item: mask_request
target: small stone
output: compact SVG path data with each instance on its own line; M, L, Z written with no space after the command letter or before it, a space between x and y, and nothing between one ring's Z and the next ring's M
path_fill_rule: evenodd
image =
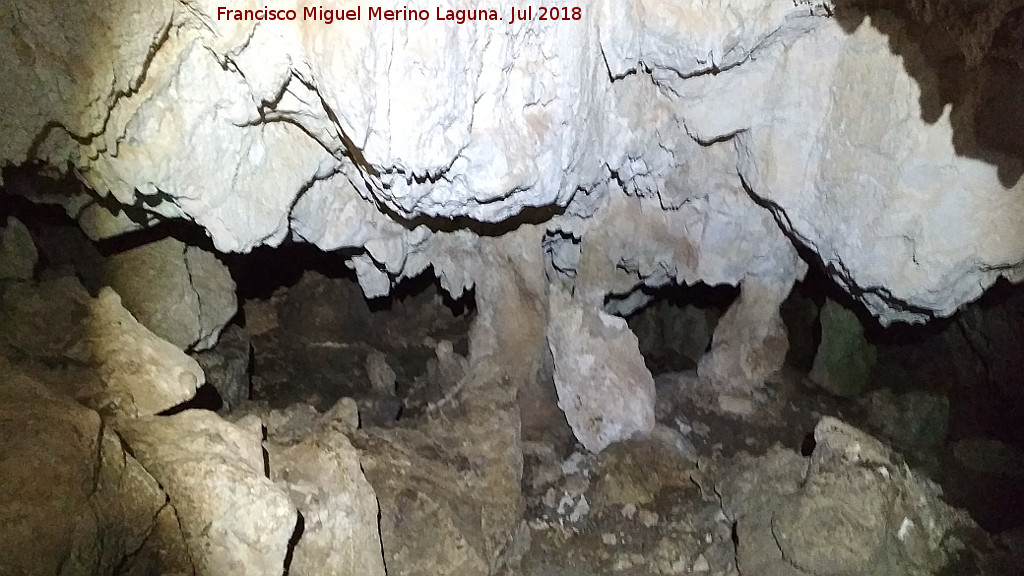
M371 387L376 393L387 396L394 396L396 393L396 383L397 377L394 371L388 363L385 355L378 351L374 351L367 356L366 361L366 371L370 381Z
M580 496L579 500L574 507L569 518L570 522L577 523L588 515L590 511L590 506L585 496Z
M611 533L602 533L602 541L605 545L609 546L613 546L617 544L617 538L615 534Z
M584 455L578 452L575 452L567 458L561 465L562 473L567 476L584 472L581 466L585 459Z
M577 473L566 478L565 487L565 491L570 495L574 497L584 494L590 487L590 481L584 476Z
M734 394L719 394L718 405L721 410L726 413L742 416L748 416L754 413L756 408L751 398Z
M558 496L555 488L552 487L547 490L542 500L543 504L548 508L553 509L558 505Z
M659 515L654 512L646 510L640 510L638 514L638 518L641 523L646 527L650 528L657 525L659 519Z
M632 520L636 514L637 510L636 506L632 504L627 504L622 507L621 512L622 516L627 519Z
M708 562L703 554L699 554L692 567L692 572L706 572L710 571L710 567Z
M567 494L563 494L561 498L558 502L556 510L559 515L564 515L569 508L570 507L575 505L574 499Z

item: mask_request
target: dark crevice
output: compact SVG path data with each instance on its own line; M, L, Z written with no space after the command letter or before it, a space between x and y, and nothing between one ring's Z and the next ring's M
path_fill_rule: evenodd
M159 416L172 416L188 410L203 410L215 412L221 409L224 404L221 396L215 387L208 383L198 388L194 397L187 401L178 405L158 413Z
M292 562L294 557L295 550L304 532L305 526L304 516L301 512L297 512L297 519L294 531L288 543L287 552L284 561L283 572L283 576L289 576Z
M809 432L804 437L800 446L800 454L805 457L810 457L813 453L816 447L816 440L813 432Z

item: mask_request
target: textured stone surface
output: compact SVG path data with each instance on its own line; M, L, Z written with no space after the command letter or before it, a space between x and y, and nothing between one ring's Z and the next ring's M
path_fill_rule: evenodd
M252 351L248 336L242 328L233 325L225 329L216 346L212 349L198 353L193 356L202 368L206 376L206 381L217 390L223 403L221 411L226 412L236 409L250 398Z
M235 284L226 267L212 254L194 246L188 246L173 238L167 238L111 256L105 263L103 279L121 296L123 304L140 322L159 336L182 349L206 349L215 343L225 325L237 312Z
M722 497L723 511L735 521L735 534L741 544L737 549L736 562L740 571L762 574L850 574L871 573L922 576L938 572L960 548L957 531L973 528L973 521L941 500L938 487L910 471L901 458L878 440L834 418L824 417L816 426L814 436L817 444L809 460L779 446L759 458L741 457L715 490Z
M783 366L788 348L787 332L780 313L780 306L790 291L791 283L767 281L751 276L741 284L740 296L719 321L715 330L711 349L699 361L698 374L725 389L742 390L759 386L771 375Z
M863 326L856 314L833 300L827 300L820 313L821 341L809 377L815 383L832 394L847 397L855 397L866 391L876 357L875 347L866 340Z
M43 575L80 576L115 573L115 569L131 567L136 559L128 559L142 546L156 522L156 516L165 506L166 496L158 484L134 458L126 454L113 431L102 428L98 414L50 391L42 385L0 364L0 518L5 528L0 533L0 573L13 576Z
M270 448L269 461L272 479L286 491L304 519L301 537L295 547L289 573L298 576L384 576L385 572L378 525L378 508L375 493L363 475L358 453L343 433L329 428L323 428L292 446Z
M557 290L552 292L548 340L554 360L554 379L561 407L578 440L589 450L599 452L612 443L651 431L654 427L655 388L653 378L644 364L636 339L624 320L584 306L564 292Z
M179 349L156 336L139 323L121 305L118 295L107 287L93 299L75 278L64 277L34 285L20 283L7 290L0 299L0 348L21 364L22 368L53 388L79 400L106 415L134 416L155 414L175 406L193 397L197 388L205 382L205 376L198 364Z
M519 213L553 220L551 228L583 239L584 261L593 226L572 219L597 213L622 193L651 202L643 214L609 225L598 245L606 272L587 292L629 292L609 272L622 262L649 284L738 281L774 259L749 260L744 246L784 252L760 227L763 219L823 261L833 277L885 322L948 315L1001 276L1020 281L1024 256L1024 188L1013 146L992 154L973 153L973 144L994 137L972 120L981 113L1013 117L1016 109L989 111L985 83L972 84L953 110L932 104L936 74L918 39L898 21L848 10L834 18L828 2L729 0L710 6L652 0L587 4L579 21L500 23L419 22L407 25L377 22L231 22L217 19L213 2L157 2L144 11L130 4L80 2L71 10L52 0L25 5L8 0L0 4L4 78L0 165L40 160L62 168L70 162L94 190L144 214L132 224L157 216L190 218L206 228L219 250L238 251L283 241L289 233L326 249L347 248L365 291L376 296L430 266L455 295L475 284L454 256L471 235L432 225L431 217L462 217L498 223ZM969 66L1000 55L1001 31L1017 0L960 8L941 2L911 3L913 26L943 25ZM62 201L77 215L93 200L74 198ZM83 215L89 229L129 229L127 221L104 227ZM514 3L504 0L492 5L504 18ZM443 0L437 8L466 7L465 3ZM662 229L665 218L685 224Z
M211 412L189 410L173 416L120 420L114 425L138 459L166 490L180 520L185 542L198 574L279 576L284 569L290 539L296 528L297 514L286 494L265 476L260 436L225 421Z
M0 226L0 280L26 280L32 278L38 259L38 253L28 229L17 219L9 218L4 226Z

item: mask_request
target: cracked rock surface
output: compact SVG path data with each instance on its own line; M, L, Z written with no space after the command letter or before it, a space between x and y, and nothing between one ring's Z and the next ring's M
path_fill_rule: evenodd
M186 218L201 224L221 251L245 251L294 236L326 249L347 248L367 295L386 294L397 281L430 268L455 295L479 281L449 258L466 243L454 230L521 217L541 220L588 243L590 225L578 223L610 203L651 201L641 225L685 209L689 224L666 231L670 244L693 243L691 250L669 256L650 243L628 246L632 230L619 223L606 232L622 246L602 245L613 266L636 263L649 284L702 279L757 273L761 263L748 261L727 239L743 228L751 241L782 257L794 242L823 263L833 277L885 323L949 315L1002 276L1018 282L1024 272L1024 197L1019 154L990 115L1015 116L998 100L1005 90L989 73L1015 57L1001 47L1015 36L1014 0L962 10L940 2L915 3L886 14L869 3L730 0L714 4L604 1L587 4L579 21L500 23L280 22L260 23L217 20L215 3L163 1L151 4L79 2L71 9L54 0L24 4L0 2L4 78L0 166L37 161L73 168L95 193L119 205L104 235L150 224L156 218ZM929 70L934 48L922 42L921 26L951 35L950 55L988 80L964 87L953 108L935 113ZM94 197L57 199L89 228L98 222ZM660 261L669 268L651 279L641 265ZM466 8L464 1L443 0L437 8ZM503 17L513 6L508 0L493 5ZM463 218L451 226L432 226L437 219ZM617 287L603 281L593 288L608 291ZM767 217L769 229L750 227Z
M37 283L21 282L10 287L0 295L0 351L22 370L59 392L75 399L107 416L129 416L152 415L173 407L193 397L197 388L205 382L205 376L198 363L173 345L161 339L137 322L121 304L119 296L110 288L103 288L94 299L74 277L61 277Z
M57 574L63 576L110 574L133 563L124 560L141 548L165 507L166 496L156 481L133 457L125 453L116 434L102 425L98 414L58 394L0 361L0 519L5 527L0 534L0 573L15 575Z
M223 327L237 312L235 285L226 267L212 254L194 246L187 246L174 238L167 238L113 255L104 263L103 280L119 294L125 307L144 325L160 337L182 349L205 349L215 343Z

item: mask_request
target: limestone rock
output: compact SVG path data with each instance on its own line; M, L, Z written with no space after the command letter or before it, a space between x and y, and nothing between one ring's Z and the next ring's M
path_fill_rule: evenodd
M104 267L104 280L121 296L123 304L140 322L159 336L182 349L206 349L214 344L221 331L237 311L235 284L226 267L214 255L199 248L188 246L173 238L167 238L111 256Z
M0 227L0 280L30 280L33 276L38 259L38 253L28 229L17 219L9 218L5 226Z
M834 418L826 417L815 428L816 447L808 461L791 451L777 448L758 458L741 457L715 490L721 495L725 514L736 521L737 567L744 573L796 575L881 573L899 576L923 576L938 572L959 548L956 531L975 528L965 513L952 509L940 499L940 490L933 483L911 472L904 462L881 442Z
M390 429L373 428L360 431L351 438L361 453L361 465L379 500L381 540L388 576L487 576L494 573L522 516L523 508L521 489L523 459L520 441L519 413L514 389L500 377L504 367L488 360L475 365L457 400L445 410L445 417L424 416Z
M720 320L715 330L711 348L697 366L700 376L726 389L737 390L748 390L762 385L767 378L782 367L788 350L788 342L786 328L780 313L780 308L791 287L788 282L768 281L751 277L742 283L740 296Z
M809 378L815 383L831 393L839 396L850 397L858 396L866 390L876 357L875 347L868 343L864 335L864 328L856 314L832 300L828 300L821 311L820 317L822 336Z
M590 451L599 452L612 443L648 433L654 428L654 379L644 364L636 338L623 319L610 316L598 311L589 311L564 292L554 291L551 296L551 319L548 328L548 340L555 363L555 386L558 391L558 403L578 440Z
M92 497L93 507L97 512L99 532L100 567L95 574L113 574L125 560L125 556L133 554L143 546L157 523L157 516L165 511L167 496L159 484L132 455L126 454L119 438L110 427L105 427L102 435L96 493ZM157 562L150 567L156 571L166 570L164 566Z
M0 347L20 360L25 368L42 381L105 414L130 416L156 414L190 399L206 378L197 363L174 346L158 338L136 321L121 305L118 295L107 287L93 299L75 278L64 277L34 285L20 284L13 286L0 297Z
M914 391L896 395L888 387L870 393L859 402L863 408L867 423L883 437L891 441L894 447L906 454L920 453L939 448L946 440L949 428L951 407L948 397L933 393Z
M290 540L296 528L297 514L287 496L265 476L260 437L227 422L211 412L189 410L173 416L118 420L116 428L138 459L166 490L180 520L185 542L198 574L279 576L284 568Z
M132 557L152 530L158 513L165 505L166 496L156 482L133 457L125 453L115 433L102 427L96 413L53 393L40 384L5 367L0 367L0 518L5 528L0 534L0 573L15 575L57 575L66 576L112 574L119 568L132 565Z
M385 355L378 350L367 355L366 364L366 371L370 381L371 387L376 393L388 396L395 396L396 375L394 371L388 364Z
M561 407L578 440L590 451L599 452L611 443L649 432L654 428L655 391L653 378L644 364L636 339L623 319L585 308L563 291L556 290L551 294L548 340L554 360L556 387Z
M347 258L368 294L385 294L400 280L431 269L453 294L462 294L482 278L462 264L479 236L495 236L535 219L583 247L578 264L572 245L557 249L561 275L578 280L581 300L596 308L607 294L628 296L643 285L738 282L776 268L785 271L772 280L791 281L800 275L792 243L823 262L835 280L885 323L949 315L998 279L1024 280L1024 201L1014 65L1020 58L996 30L1014 39L1014 1L971 3L962 22L946 3L913 2L911 27L887 15L846 11L836 18L828 2L731 0L709 6L651 0L580 7L580 18L556 27L537 21L505 27L480 23L422 22L413 27L364 22L276 22L269 26L217 19L215 3L158 1L144 11L85 0L70 10L55 0L23 4L6 0L0 6L3 75L0 166L40 163L77 173L104 201L144 213L136 222L185 217L205 228L218 250L245 252L261 244L278 245L291 234L326 249L348 248ZM929 69L928 43L912 34L919 26L949 26L950 57L961 57L968 78L948 109L940 70ZM77 217L93 200L79 196L61 202ZM516 3L500 0L492 7L504 17ZM437 10L464 7L460 0L441 0Z
M100 421L97 414L68 400L49 393L41 386L22 377L4 373L0 394L0 425L4 426L0 439L0 471L2 475L0 511L5 529L0 532L0 573L32 575L37 574L88 574L99 565L95 546L98 522L89 506L89 496L95 481L96 455L99 451Z
M272 479L288 493L303 519L301 535L294 549L289 573L298 576L384 576L385 572L378 525L378 507L375 494L363 475L357 452L343 433L328 428L321 430L291 446L270 448L269 460Z
M233 325L225 329L215 347L193 355L206 374L206 381L216 389L223 402L222 411L227 412L233 410L249 399L251 379L250 368L252 360L252 350L246 333L242 328Z

